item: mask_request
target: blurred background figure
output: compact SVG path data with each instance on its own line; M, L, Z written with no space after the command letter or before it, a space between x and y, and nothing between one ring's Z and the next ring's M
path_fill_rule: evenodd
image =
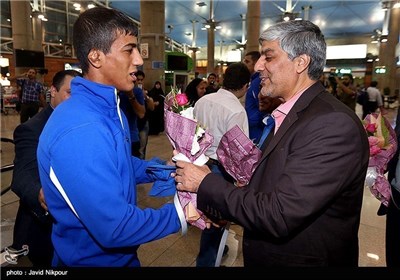
M21 250L23 245L28 245L28 257L34 266L39 266L50 267L53 254L53 247L51 239L52 223L52 218L47 211L42 190L42 186L40 181L36 153L40 135L47 121L55 108L62 102L70 97L70 83L73 78L81 74L74 70L63 70L54 75L50 91L50 102L48 106L28 121L21 124L15 129L14 134L15 152L13 178L11 187L13 192L20 198L20 202L14 226L13 243L11 247L17 250Z
M148 92L148 96L153 99L154 103L154 109L155 110L146 112L147 114L148 112L149 130L149 135L158 135L159 133L164 131L164 103L165 95L163 90L159 81L156 81L152 89Z
M193 107L197 101L203 96L207 93L206 92L207 82L204 80L200 78L195 78L188 84L184 92L185 92L189 100L189 102Z

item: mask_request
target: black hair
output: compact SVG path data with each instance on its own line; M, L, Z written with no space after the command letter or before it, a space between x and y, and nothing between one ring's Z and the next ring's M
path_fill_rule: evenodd
M54 76L52 80L52 86L54 86L55 87L57 91L59 91L63 84L66 76L73 76L71 77L82 76L80 75L82 74L75 70L64 70L57 72Z
M245 56L251 56L252 61L257 61L261 56L261 55L259 51L250 51L246 53Z
M136 78L138 76L143 76L144 79L145 77L145 73L143 71L139 70L135 73Z
M202 81L206 82L206 81L200 78L194 78L187 86L184 92L185 92L189 100L189 103L193 106L197 101L200 98L197 93L197 87Z
M251 73L245 64L241 62L236 62L238 63L233 63L228 66L224 73L223 86L226 90L237 90L241 89L244 85L250 82Z
M96 7L82 12L74 24L73 31L73 41L75 52L80 63L81 68L84 74L88 72L89 66L88 54L93 49L99 50L106 54L110 51L112 45L120 33L127 35L138 36L138 30L133 21L123 13L116 10L103 7Z

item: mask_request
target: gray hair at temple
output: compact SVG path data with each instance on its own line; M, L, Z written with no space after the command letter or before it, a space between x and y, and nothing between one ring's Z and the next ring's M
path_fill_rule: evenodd
M292 20L290 21L280 22L268 28L261 33L259 40L260 44L264 41L278 41L281 48L287 53L289 58L292 60L300 55L304 54L310 57L310 64L308 70L308 76L313 80L318 80L321 75L322 75L324 67L326 63L326 43L323 35L319 27L311 22L306 20Z

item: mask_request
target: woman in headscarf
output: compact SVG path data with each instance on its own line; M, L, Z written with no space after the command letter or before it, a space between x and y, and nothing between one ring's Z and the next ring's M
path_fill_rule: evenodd
M164 92L159 81L156 81L152 89L148 92L148 96L152 98L154 100L154 104L155 106L153 111L151 111L145 112L148 114L149 128L149 135L158 135L159 133L164 131Z

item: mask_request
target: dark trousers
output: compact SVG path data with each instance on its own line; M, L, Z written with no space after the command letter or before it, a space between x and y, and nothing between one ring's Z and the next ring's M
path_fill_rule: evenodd
M392 195L395 202L394 204L392 200L389 204L387 211L386 224L386 261L387 267L400 267L400 206L400 193L398 192L392 187Z
M223 227L218 228L211 225L210 229L205 228L202 232L200 242L200 250L196 260L196 267L214 267L216 260L220 242L225 228Z
M224 232L225 227L218 228L211 225L210 229L204 229L201 234L200 245L200 250L196 260L196 267L214 267L216 260L219 247L222 236ZM210 169L213 173L217 173L219 174L229 181L233 182L233 179L231 177L217 161L211 160L207 164Z
M132 142L131 145L131 152L133 156L140 158L140 151L139 153L140 146L140 142L138 141L136 142Z
M15 222L13 234L13 241L12 248L16 250L21 250L23 245L28 245L28 249L29 251L27 255L33 266L46 267L50 268L54 250L51 239L52 227L52 222L50 218L47 220L40 220L32 214L31 210L25 205L20 203Z
M38 113L39 109L39 103L37 102L27 102L21 104L20 118L20 122L23 123L30 119L31 118L36 114Z

